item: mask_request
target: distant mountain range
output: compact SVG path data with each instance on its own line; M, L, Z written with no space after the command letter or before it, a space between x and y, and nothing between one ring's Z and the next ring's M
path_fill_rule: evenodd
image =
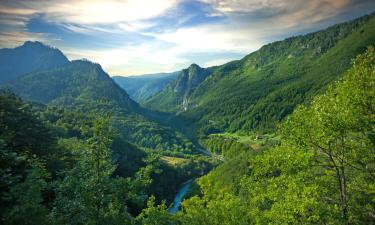
M138 102L142 102L146 100L151 96L160 91L172 81L176 79L179 72L174 72L170 73L163 73L151 74L135 76L126 76L128 77L120 76L116 76L112 77L116 83L128 93L130 97Z

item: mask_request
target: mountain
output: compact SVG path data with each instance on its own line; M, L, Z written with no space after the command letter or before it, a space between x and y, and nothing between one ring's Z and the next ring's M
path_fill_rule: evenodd
M189 97L194 91L205 79L205 78L211 74L211 70L202 68L196 64L191 64L188 68L181 71L177 74L177 79L169 84L165 89L158 93L153 96L143 103L144 105L152 109L169 109L166 111L186 111L189 107Z
M50 47L43 44L39 42L35 42L27 41L23 45L13 49L0 49L0 83L4 83L17 78L28 73L37 71L44 70L56 67L63 65L69 62L69 61L61 51L55 48Z
M183 126L197 126L201 135L226 131L230 132L273 129L277 123L291 113L297 105L309 102L315 95L324 91L326 85L340 77L351 65L351 60L357 55L365 51L368 46L375 44L375 13L371 14L352 21L336 25L323 30L305 35L294 37L268 44L239 60L230 62L221 66L204 69L197 69L197 73L204 73L193 85L189 86L187 76L195 69L187 68L182 76L147 101L145 105L151 109L166 112L173 112L178 114L172 122L181 121L186 121Z
M146 100L151 96L160 91L172 81L176 79L178 72L173 72L171 73L162 73L133 76L124 77L122 76L116 76L112 77L117 84L122 88L129 94L131 98L138 102L142 102Z
M116 85L112 79L103 70L99 64L94 63L84 60L76 60L61 66L53 69L36 72L23 76L9 82L5 85L25 99L46 104L52 103L58 105L73 105L80 101L89 100L93 100L110 101L115 103L128 111L134 111L139 105L130 99L126 92Z
M136 102L132 100L126 92L116 84L102 68L99 64L84 60L75 60L53 68L39 70L16 78L0 85L1 89L8 89L20 96L24 99L30 101L45 104L49 106L78 109L87 114L91 113L105 115L109 113L112 114L112 122L116 127L120 134L124 139L137 146L154 150L177 152L192 153L195 147L183 134L177 132L169 127L160 124L152 120ZM27 43L22 46L29 46L30 56L35 57L43 44L35 44L31 46ZM11 54L18 52L18 48L6 50ZM35 48L35 53L31 54L33 48ZM30 64L33 69L37 67ZM1 60L0 64L5 64Z

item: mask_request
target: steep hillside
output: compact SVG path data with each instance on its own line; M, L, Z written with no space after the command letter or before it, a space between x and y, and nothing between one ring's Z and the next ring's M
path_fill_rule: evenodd
M225 162L205 176L199 178L197 182L201 190L201 196L188 199L183 204L183 209L179 217L186 220L185 224L316 224L324 223L329 224L371 224L374 220L372 213L375 207L372 189L374 182L375 157L372 150L374 146L373 138L375 133L373 129L375 98L375 50L373 47L356 58L352 68L347 71L338 81L334 83L322 94L314 97L313 101L306 106L299 106L281 126L277 133L281 136L280 143L273 147L262 150L240 152L232 158L227 158Z
M310 101L312 97L323 90L327 84L336 79L349 68L352 59L371 45L375 45L375 13L346 23L333 26L324 30L302 36L293 37L266 45L257 51L248 55L240 60L231 62L215 68L210 68L211 74L189 94L189 98L182 102L183 96L171 85L153 97L146 105L155 110L171 112L178 112L182 109L188 109L175 119L179 121L189 121L183 125L193 124L198 126L201 133L206 134L227 131L233 132L242 130L246 131L254 129L267 129L274 128L275 124L293 111L296 105Z
M174 72L170 73L165 73L151 74L136 76L131 76L127 77L119 76L112 77L115 82L128 93L131 98L138 102L142 102L146 100L151 96L160 91L165 87L171 82L177 78L178 72Z
M32 73L9 82L5 85L25 99L46 104L50 103L55 104L71 105L84 100L91 100L110 101L130 111L133 111L139 106L128 97L127 93L117 86L109 76L102 69L100 65L84 60L76 60L63 66L49 70Z
M23 45L13 49L0 49L0 84L17 78L28 73L52 68L63 65L69 62L68 60L60 50L45 45L39 42L35 42L27 41Z
M144 105L149 108L164 111L186 111L189 107L189 97L195 90L211 73L211 69L205 69L200 67L196 64L192 64L190 67L179 72L177 79L169 84L165 89L153 96L151 98L144 102Z
M183 135L168 127L155 122L144 115L143 111L136 102L129 98L128 94L122 89L104 72L99 64L94 63L84 60L76 60L65 64L61 66L28 74L17 78L4 84L0 85L1 89L9 89L17 94L26 100L64 108L79 108L81 112L86 113L112 114L112 122L117 128L123 138L128 141L135 144L140 147L163 151L191 153L194 149L194 145Z

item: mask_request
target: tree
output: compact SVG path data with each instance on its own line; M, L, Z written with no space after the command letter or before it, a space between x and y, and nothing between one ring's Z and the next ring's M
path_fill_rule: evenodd
M26 225L53 224L51 220L48 216L48 208L42 203L44 202L43 193L47 188L47 183L46 179L48 179L49 175L45 168L45 166L39 159L34 158L29 160L30 168L26 170L27 175L23 180L16 183L10 186L9 191L6 195L1 197L6 197L6 200L12 202L12 207L5 210L2 220L6 222L6 224L12 225L16 225L21 224Z
M147 204L147 208L146 208L136 217L137 224L144 225L168 225L175 224L176 222L175 218L167 211L167 208L164 201L162 204L156 206L155 203L155 197L151 196L148 201Z
M130 223L130 216L127 212L125 201L126 188L128 185L125 179L112 177L115 167L111 161L111 153L110 149L112 134L111 128L109 126L109 118L96 118L92 131L92 135L83 146L84 149L76 150L78 159L74 168L66 173L63 180L57 184L57 191L56 206L54 210L54 216L64 223L73 224L107 224L125 224Z
M31 106L10 92L0 91L0 193L0 214L2 223L11 224L49 224L48 211L46 204L48 203L44 195L48 188L47 180L49 180L50 174L45 165L50 156L50 150L53 148L54 140L48 128L37 117L32 110Z
M316 97L309 106L299 106L292 115L282 125L280 131L282 137L280 145L249 156L243 160L248 161L248 170L244 172L233 171L239 163L230 165L231 162L240 162L242 157L235 157L220 166L208 175L198 180L204 196L191 198L183 203L183 211L180 216L184 224L337 224L372 224L375 219L375 156L374 152L375 146L374 130L375 118L375 49L371 47L365 53L357 57L352 68L344 75L342 79L329 87L325 93ZM228 188L220 184L224 179L220 172L232 179ZM233 178L240 175L239 179Z
M310 107L299 107L284 126L284 134L296 146L305 150L315 152L315 163L320 166L326 174L334 176L336 180L342 222L347 223L370 221L373 216L374 210L373 202L363 210L357 209L360 205L358 197L358 192L363 192L362 196L373 197L370 190L374 185L375 171L375 156L373 152L374 147L375 101L375 49L371 46L365 53L357 57L353 64L353 68L349 70L343 79L334 86L330 87L324 95L317 96Z

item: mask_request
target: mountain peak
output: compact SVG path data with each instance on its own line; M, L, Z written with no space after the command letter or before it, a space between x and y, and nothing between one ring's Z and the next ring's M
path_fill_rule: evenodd
M27 41L25 42L24 42L23 46L34 46L38 45L41 46L39 45L46 46L46 45L41 42L37 41Z
M32 72L45 70L60 66L65 64L69 61L63 53L59 49L51 47L40 42L36 41L26 41L23 45L15 48L1 49L0 54L0 72L3 76L0 77L0 83L4 83L15 79L19 77Z
M21 46L18 47L20 48L24 48L41 49L56 49L43 43L38 41L27 41Z
M189 67L189 69L198 68L200 69L201 68L198 64L194 63L192 63Z

